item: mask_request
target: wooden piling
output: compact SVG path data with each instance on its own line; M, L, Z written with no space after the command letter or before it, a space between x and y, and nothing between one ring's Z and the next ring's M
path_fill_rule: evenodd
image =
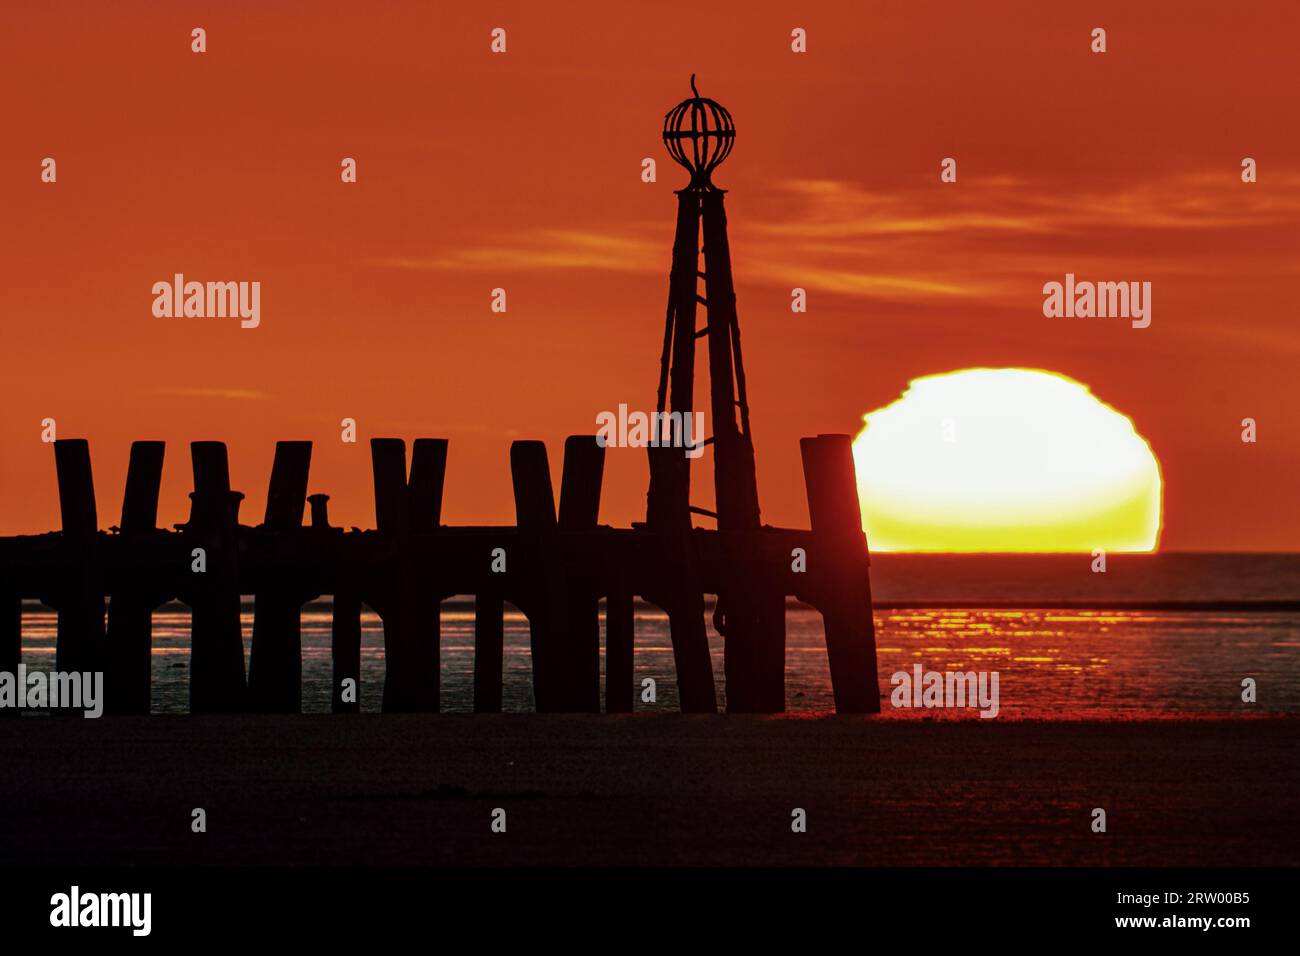
M698 555L693 541L688 501L689 475L688 462L681 447L648 447L651 488L648 500L647 523L660 539L661 547L657 562L662 571L657 583L643 592L643 596L663 609L668 616L681 710L688 713L717 713L717 702L704 611L704 603Z
M413 443L409 482L409 512L412 532L427 533L439 531L441 523L441 511L447 459L448 443L446 439L418 438Z
M606 713L631 713L634 708L635 685L634 666L634 602L631 593L623 587L610 590L606 600L605 614L606 668L605 707Z
M243 495L230 489L227 451L224 442L198 441L191 443L194 484L190 519L186 526L188 570L182 577L187 582L182 596L191 606L190 700L192 713L234 713L244 709L246 697L238 567L238 508ZM195 549L202 549L205 571L195 571Z
M409 496L407 492L407 479L404 441L400 439L372 438L371 450L376 522L376 528L382 534L399 535L409 530Z
M546 448L544 442L532 440L516 440L511 445L510 461L516 511L517 528L550 533L558 528L555 502Z
M562 475L558 523L561 531L583 531L595 528L598 522L605 450L592 435L573 435L566 438Z
M761 578L761 568L732 570L733 584L724 599L720 594L714 615L715 627L725 638L724 666L726 693L726 709L728 713L782 713L785 709L785 597L782 590ZM752 581L740 580L745 573L757 575Z
M277 441L275 450L264 516L264 527L275 532L294 532L302 527L309 475L312 446L311 441Z
M61 671L96 671L103 667L102 649L105 630L103 587L96 561L97 515L88 442L83 439L58 439L54 444L62 529L60 549L64 570L62 578L54 587L51 601L57 612L55 669Z
M353 591L340 589L333 597L332 626L332 683L331 708L333 713L360 713L361 678L360 668L362 603L358 594ZM344 687L347 680L353 681L351 700L344 700Z
M155 609L170 597L163 582L151 577L145 568L131 559L157 534L156 522L165 446L160 440L132 442L118 535L128 554L127 567L118 569L118 582L112 593L108 608L105 710L113 714L148 714L151 706L152 648L152 619Z
M814 544L808 555L809 592L823 616L836 710L841 713L878 713L881 705L877 671L875 637L869 577L869 553L862 529L856 477L849 435L820 435L815 438L802 438L800 443Z
M254 616L248 673L248 707L254 712L277 713L301 713L301 607L304 602L315 595L290 573L264 586L255 595ZM275 535L290 535L302 528L312 447L310 441L279 441L276 446L267 498L263 528Z
M67 538L81 539L92 538L97 532L97 515L88 442L84 439L59 439L54 442L57 479L63 535Z
M508 557L523 568L520 606L529 620L535 704L538 712L562 712L578 709L564 678L565 649L568 642L567 625L568 602L564 568L560 557L554 496L545 444L539 441L518 440L512 443L510 457L520 554Z
M127 477L123 500L120 530L122 534L141 534L156 530L157 513L165 449L165 443L161 441L134 441L131 446Z
M390 542L389 578L372 604L383 620L385 635L385 680L382 710L386 712L438 712L440 704L440 597L436 594L434 582L420 580L413 563L411 537L414 523L427 527L428 512L413 522L413 501L419 499L429 506L432 490L438 490L436 511L440 511L441 480L434 481L434 472L427 457L433 454L426 444L421 467L416 475L418 486L415 494L407 478L404 440L376 438L371 441L377 529Z
M440 710L441 692L441 601L440 582L421 578L412 563L403 577L406 590L405 599L413 629L412 641L418 655L417 674L424 675L420 709L436 713ZM406 486L406 516L409 534L423 535L437 533L440 529L448 443L446 439L418 438L413 441L410 471Z
M501 597L492 593L480 593L475 596L474 711L481 713L499 713L502 709L504 614L504 603Z
M597 713L601 710L599 589L587 575L571 573L566 578L568 629L563 666L565 675L566 697L575 711ZM558 525L561 533L592 531L597 527L605 450L592 435L576 435L566 438L562 475Z
M703 596L688 592L680 592L678 597L664 608L668 616L681 710L685 713L717 713L717 702L704 615L705 611Z

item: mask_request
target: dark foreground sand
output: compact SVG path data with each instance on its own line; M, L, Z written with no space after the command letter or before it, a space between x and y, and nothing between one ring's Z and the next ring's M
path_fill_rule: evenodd
M0 864L623 864L1040 864L1243 865L1300 863L1300 719L1124 723L953 723L720 716L443 716L163 717L87 720L77 718L0 720ZM1090 832L1091 808L1106 808L1109 833ZM507 810L507 833L492 834L489 815L496 806ZM791 833L791 808L807 810L808 833ZM191 833L193 807L207 810L208 833Z

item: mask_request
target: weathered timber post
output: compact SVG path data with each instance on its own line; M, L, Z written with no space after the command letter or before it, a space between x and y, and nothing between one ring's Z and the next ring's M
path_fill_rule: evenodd
M434 483L431 451L422 452L423 465L412 476L419 479L420 492L414 494L407 478L404 440L375 438L371 440L377 530L389 542L391 569L389 581L372 604L383 620L385 635L385 681L383 705L384 712L437 712L439 708L439 601L431 582L420 581L414 562L414 550L411 535L414 524L428 524L427 514L416 518L412 513L413 499L427 500ZM436 484L441 487L440 475Z
M123 556L112 570L116 578L108 608L105 710L115 714L149 714L151 702L152 614L170 595L163 581L148 578L159 570L154 553L157 543L157 513L165 446L162 441L137 441L132 443L119 529L119 541Z
M415 629L413 639L418 645L420 658L419 669L425 675L427 709L433 712L440 711L441 665L441 618L442 582L421 578L414 563L409 563L404 579L411 620ZM447 439L418 438L413 441L410 471L407 486L409 531L416 535L437 534L441 528L441 516L448 448Z
M482 713L499 713L502 709L504 614L504 602L499 593L480 591L475 598L474 702L474 711Z
M416 533L433 533L439 531L441 526L441 513L449 442L445 439L417 438L413 442L410 472L408 487L411 530Z
M634 691L634 603L631 591L621 584L610 590L607 596L605 609L606 661L605 708L607 713L627 713L633 711Z
M714 615L715 628L726 637L724 664L726 683L726 708L728 713L779 713L785 710L785 596L779 582L764 577L764 568L737 552L726 557L730 565L724 576L730 579L725 603L720 594Z
M339 588L333 596L332 627L332 684L331 705L333 713L360 713L360 668L361 623L362 603L356 591ZM345 695L345 683L348 679L352 681L352 693Z
M651 478L647 520L650 530L659 534L664 542L660 580L644 590L643 596L663 609L668 616L681 709L691 713L717 713L717 700L704 615L704 603L700 580L699 561L692 535L688 498L689 480L688 460L680 447L648 447Z
M271 582L263 584L256 595L248 674L248 701L250 711L269 713L301 713L301 606L315 595L287 568ZM293 535L301 531L309 472L312 444L308 441L279 441L276 445L262 530L270 535L269 553L274 559L277 537Z
M362 603L359 590L346 579L353 569L348 568L333 583L332 606L331 652L332 672L331 707L332 713L360 713L361 675L360 671ZM310 513L310 530L315 535L337 535L342 533L342 529L330 527L328 512L329 494L316 493L307 497Z
M57 629L55 669L59 671L93 671L101 669L105 628L103 588L95 553L98 535L96 506L88 442L83 439L58 439L54 443L62 525L60 556L63 567L62 580L54 588L54 594L50 600L57 611Z
M246 697L238 567L238 511L243 495L230 489L227 449L223 442L197 441L191 443L194 483L190 519L186 526L188 573L183 576L188 594L182 594L192 608L190 683L191 713L222 713L243 711Z
M601 712L599 588L587 575L571 573L566 580L568 624L565 670L566 697L575 711L596 713ZM605 449L591 435L574 435L566 439L562 473L558 523L561 534L568 532L579 533L594 531L598 521Z
M813 550L808 556L809 596L823 616L836 710L842 713L879 713L880 705L874 626L870 588L868 547L862 527L851 441L849 435L823 435L801 439L800 443L813 536Z
M563 712L578 709L566 685L565 656L568 634L567 619L568 603L553 492L545 443L538 441L518 440L512 443L510 459L521 555L509 556L517 569L522 565L527 576L520 588L521 608L529 620L535 703L538 712Z

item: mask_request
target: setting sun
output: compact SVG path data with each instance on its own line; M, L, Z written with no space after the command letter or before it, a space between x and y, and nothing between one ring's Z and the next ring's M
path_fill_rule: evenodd
M1150 551L1156 548L1161 522L1161 478L1157 458L1128 417L1096 398L1085 384L1044 370L978 368L916 378L895 402L868 414L853 447L865 533L872 550L980 552Z

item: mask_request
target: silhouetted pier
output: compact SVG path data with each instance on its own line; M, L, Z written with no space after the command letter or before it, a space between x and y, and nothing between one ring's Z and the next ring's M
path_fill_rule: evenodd
M633 710L633 598L640 597L668 615L682 709L693 713L717 710L702 599L739 575L757 597L775 606L790 595L820 610L824 619L837 710L868 714L879 709L865 541L860 528L849 438L840 434L802 440L812 531L763 528L732 532L642 524L620 529L597 524L605 451L591 435L566 441L558 512L544 443L517 440L510 451L517 524L510 526L449 527L440 521L448 442L417 438L410 453L401 439L371 440L376 529L347 531L329 526L326 495L308 495L311 442L278 442L261 524L240 524L241 493L231 489L225 443L191 443L194 483L189 520L169 531L156 527L164 448L162 442L133 443L118 528L100 531L88 442L74 438L53 443L63 529L47 534L0 538L0 670L15 671L19 662L23 599L36 599L57 611L56 670L104 670L109 713L147 713L150 706L151 614L168 601L178 600L192 608L191 712L298 712L301 708L300 611L305 602L332 594L334 711L359 710L360 618L365 604L383 621L385 649L384 711L436 712L439 708L439 602L456 594L475 597L474 709L485 712L501 710L504 604L514 604L529 620L535 703L542 712L600 712L600 602L605 600L606 711ZM766 646L737 649L729 638L725 679L729 710L778 712L784 709L784 627ZM254 624L246 677L240 623L241 595L254 595ZM345 702L342 689L351 678L359 692Z
M780 529L762 525L724 203L710 175L732 150L736 130L727 109L699 95L692 76L692 96L665 115L663 139L672 157L692 174L679 199L657 401L657 420L677 424L667 443L650 448L646 522L622 530L598 524L605 449L594 436L571 436L565 444L558 512L545 444L518 440L509 452L517 520L514 526L449 527L440 520L448 446L443 439L415 439L409 463L402 439L371 440L376 529L348 532L329 526L326 495L308 495L310 442L278 442L261 524L240 524L241 493L231 490L226 446L219 442L192 442L193 488L189 520L170 532L156 527L164 448L160 441L133 444L117 532L100 532L89 449L84 439L54 442L62 521L61 532L0 540L0 670L14 670L20 658L21 599L36 598L57 611L56 670L105 670L108 710L135 714L149 710L151 613L167 601L180 600L192 608L190 691L192 712L295 712L301 709L300 608L321 594L333 595L333 695L335 711L357 711L360 673L360 617L365 604L383 620L385 649L384 711L439 711L439 602L454 595L475 596L474 708L501 710L504 603L514 604L529 620L535 706L542 712L600 711L600 602L605 600L606 711L633 709L634 597L661 608L668 617L681 706L688 713L718 710L705 619L705 594L717 595L712 623L724 638L726 708L734 713L784 711L785 598L792 595L823 613L836 710L861 714L879 711L867 545L862 532L850 438L825 434L800 442L812 530ZM712 437L682 434L680 423L692 420L696 343L707 342ZM716 512L690 506L690 453L708 446L713 450ZM240 624L241 595L255 595L252 642L246 680ZM714 519L717 531L693 527L694 514Z

